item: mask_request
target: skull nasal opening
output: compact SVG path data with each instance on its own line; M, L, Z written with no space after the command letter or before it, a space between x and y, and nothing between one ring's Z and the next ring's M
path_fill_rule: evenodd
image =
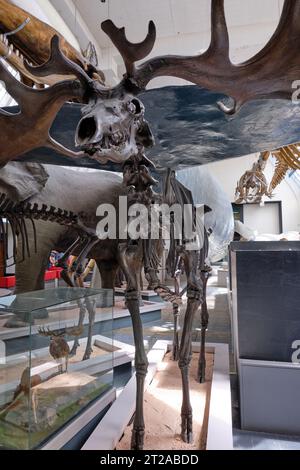
M97 130L97 124L94 117L87 117L82 120L79 126L78 131L78 138L81 140L86 140L92 138L95 134Z

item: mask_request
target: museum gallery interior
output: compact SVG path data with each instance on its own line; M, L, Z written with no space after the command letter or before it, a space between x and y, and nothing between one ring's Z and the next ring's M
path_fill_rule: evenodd
M188 455L209 450L300 450L300 52L300 2L295 0L51 0L0 0L0 450L57 450L112 451L116 456L127 450L179 451Z

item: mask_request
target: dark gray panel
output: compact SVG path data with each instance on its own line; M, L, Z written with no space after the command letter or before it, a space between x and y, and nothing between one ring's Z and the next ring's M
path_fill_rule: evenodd
M225 96L209 92L196 86L173 86L148 91L140 96L146 107L146 117L149 121L156 140L156 146L147 153L160 169L170 167L177 169L209 163L217 160L241 156L265 150L270 150L288 144L298 142L300 138L299 127L300 107L290 101L278 100L263 100L249 103L243 107L237 115L229 117L219 110L216 103ZM58 141L71 148L74 142L75 129L80 118L80 105L72 104L66 104L58 116L53 127L52 134ZM120 171L120 166L111 164L101 165L87 158L75 161L59 155L48 149L40 149L27 155L26 160L63 165L84 166Z
M236 250L236 260L232 266L232 275L236 276L237 294L237 307L239 354L240 358L290 362L293 353L292 344L295 340L300 340L300 242L256 242L244 243L232 243L231 249Z

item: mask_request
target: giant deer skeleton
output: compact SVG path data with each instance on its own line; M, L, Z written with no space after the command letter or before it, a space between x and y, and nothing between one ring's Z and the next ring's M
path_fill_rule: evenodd
M132 156L139 154L141 145L152 145L151 134L143 118L143 104L135 97L143 91L151 80L160 76L172 76L182 78L207 89L227 95L233 99L233 105L228 107L220 102L220 107L226 114L233 114L246 102L257 99L276 98L291 99L293 82L300 77L300 2L293 0L285 0L280 22L272 38L260 52L244 63L235 65L231 63L229 56L229 39L224 10L224 0L212 0L211 43L206 52L192 57L174 56L154 57L136 67L136 62L145 59L154 46L156 35L154 23L150 21L147 37L140 44L133 44L126 39L124 28L118 29L109 19L102 24L102 28L120 52L126 67L126 73L122 81L114 88L106 88L87 74L82 67L66 57L59 47L59 38L55 35L51 43L51 57L44 65L32 66L24 62L23 75L29 74L31 80L36 77L40 82L52 75L75 76L76 80L59 81L45 90L30 89L14 79L4 65L0 63L0 80L4 81L8 92L15 98L21 108L18 114L10 115L7 111L1 110L0 119L0 136L1 140L0 159L2 165L27 151L44 145L49 146L72 157L77 157L74 153L63 148L49 137L49 130L58 111L66 100L76 99L86 104L76 134L76 145L93 158L105 163L109 159L120 163ZM143 388L148 365L143 343L142 325L139 310L138 277L149 248L148 244L126 242L119 246L119 262L127 278L126 302L132 318L136 350L135 362L137 385L137 403L132 436L132 449L139 449L143 447L144 428L143 409ZM188 280L187 293L188 300L179 354L179 361L183 382L182 437L190 443L192 436L192 412L189 399L188 372L191 356L191 333L193 317L203 299L203 284L196 274L199 266L199 253L186 250L184 243L180 250ZM150 264L149 274L154 272Z

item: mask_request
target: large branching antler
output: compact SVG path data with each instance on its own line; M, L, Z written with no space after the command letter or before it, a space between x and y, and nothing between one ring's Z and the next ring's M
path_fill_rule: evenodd
M33 73L31 73L30 68L27 67L27 61L24 57L13 45L9 43L8 38L2 34L0 34L0 58L4 59L6 63L13 67L17 72L19 72L23 80L29 81L33 84L44 86L45 85L54 85L60 81L67 80L73 80L76 78L74 74L70 75L70 74L63 76L62 73L56 75L53 73L39 77Z
M50 56L47 62L39 66L34 66L30 64L26 61L24 64L27 71L34 77L45 77L53 75L72 76L72 75L79 80L84 87L93 85L93 81L82 68L77 64L73 62L64 55L61 50L59 45L60 39L56 34L51 40L50 52Z
M125 62L127 72L125 78L129 79L135 85L137 93L145 89L146 85L153 79L160 76L172 76L184 79L212 91L228 95L234 100L234 105L228 108L221 104L221 108L228 114L234 113L247 101L266 98L276 98L291 99L293 82L300 78L300 57L299 53L300 41L300 2L293 0L285 0L280 22L273 36L264 48L256 55L244 63L235 65L230 61L229 52L229 40L224 8L224 0L212 0L211 27L212 32L210 45L206 52L195 56L164 56L152 58L136 67L134 63L144 57L138 52L152 50L155 38L155 28L153 23L149 23L149 33L142 46L130 43L126 38L124 28L118 29L109 21L102 23L102 29L106 32L121 54Z
M117 28L111 20L105 20L101 26L103 31L109 36L113 43L120 53L122 57L125 64L126 70L128 76L134 76L135 70L134 66L135 62L143 59L149 55L152 50L155 43L156 37L156 29L153 20L149 22L147 38L146 36L145 40L139 43L132 43L126 38L125 31L125 27Z
M49 131L58 112L64 103L69 100L74 99L85 101L87 94L94 92L94 88L98 87L101 93L101 87L99 83L94 81L76 64L66 58L60 49L58 37L54 36L51 42L51 54L48 62L41 66L36 67L26 64L26 68L32 75L40 77L50 74L58 75L63 74L74 75L78 80L62 81L45 89L39 90L27 86L17 81L0 59L0 79L4 84L8 93L16 100L20 107L20 111L14 115L8 113L0 108L0 165L4 165L9 161L33 149L44 146L52 148L58 152L71 157L76 157L84 155L65 148L50 136Z

